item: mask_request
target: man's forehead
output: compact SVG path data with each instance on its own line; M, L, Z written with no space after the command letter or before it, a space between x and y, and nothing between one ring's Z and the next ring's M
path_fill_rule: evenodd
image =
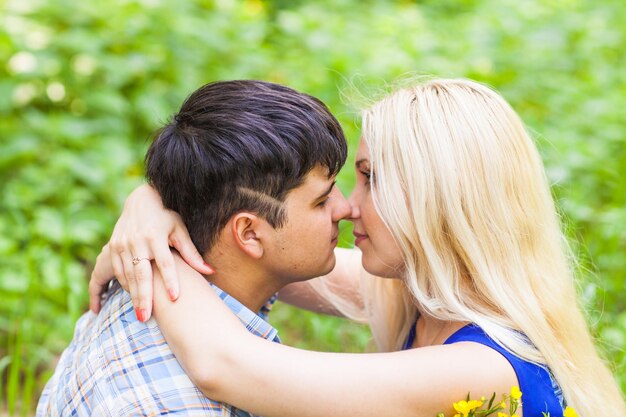
M320 166L315 166L306 176L304 181L300 186L295 188L291 194L297 193L309 200L313 200L321 196L329 190L335 182L336 177L335 175L328 177L329 171L326 167Z
M330 172L328 168L322 165L315 165L309 172L306 177L307 179L310 178L318 178L326 181L330 179L331 181L333 180L335 176L330 177L329 174Z

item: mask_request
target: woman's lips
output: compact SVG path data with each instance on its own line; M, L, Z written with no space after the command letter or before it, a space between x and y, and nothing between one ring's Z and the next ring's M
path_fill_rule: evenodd
M355 245L359 246L358 245L364 240L367 239L368 236L364 234L359 233L354 231L353 234L355 237Z

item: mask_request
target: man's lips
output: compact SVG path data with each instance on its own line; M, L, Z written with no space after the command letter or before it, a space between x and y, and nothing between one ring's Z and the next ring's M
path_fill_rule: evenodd
M353 235L355 236L355 245L359 245L363 240L367 239L368 236L366 234L362 234L355 231L353 231Z

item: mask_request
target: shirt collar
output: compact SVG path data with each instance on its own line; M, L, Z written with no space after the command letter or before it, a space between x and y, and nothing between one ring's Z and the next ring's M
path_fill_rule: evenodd
M272 296L261 308L260 312L257 314L253 312L233 297L212 283L209 283L215 292L247 328L247 330L256 335L275 342L280 343L277 330L272 327L266 320L271 307L277 298L277 295Z

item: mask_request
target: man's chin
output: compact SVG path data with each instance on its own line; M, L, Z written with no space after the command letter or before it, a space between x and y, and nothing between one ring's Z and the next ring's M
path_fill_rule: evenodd
M308 280L324 276L330 273L334 268L336 263L336 259L333 253L332 258L329 258L327 262L322 266L315 271L313 271L309 274L300 278L298 281L308 281Z
M321 276L329 274L334 268L336 264L336 258L333 250L331 258L328 261L325 266L325 269L317 276Z

